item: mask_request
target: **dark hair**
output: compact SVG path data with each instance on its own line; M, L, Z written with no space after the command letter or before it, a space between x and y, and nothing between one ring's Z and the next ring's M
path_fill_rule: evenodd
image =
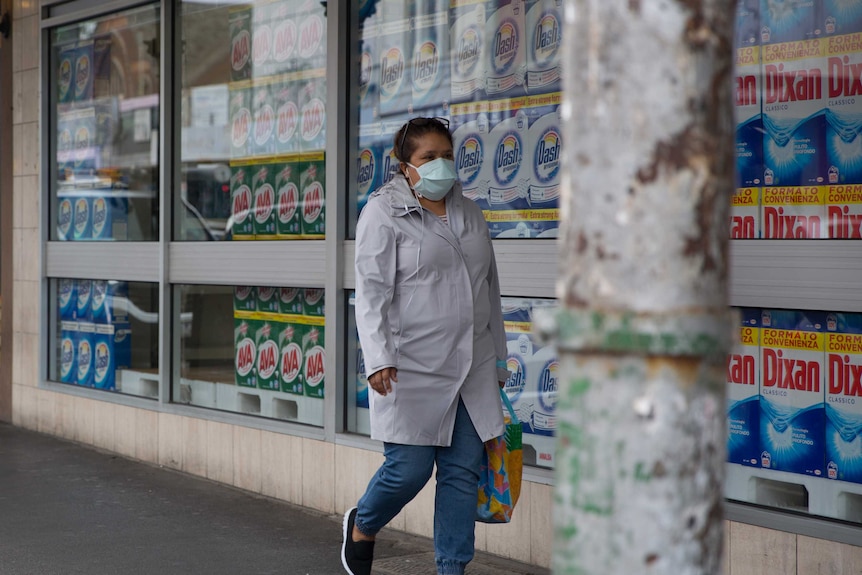
M393 141L393 150L397 159L402 162L408 162L417 148L417 140L431 133L435 133L445 136L448 140L450 144L454 145L453 139L449 129L449 123L447 119L443 118L434 118L418 117L410 120L402 126L396 134Z

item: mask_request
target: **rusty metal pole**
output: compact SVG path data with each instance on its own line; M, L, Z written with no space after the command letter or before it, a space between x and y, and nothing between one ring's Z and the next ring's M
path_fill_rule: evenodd
M559 295L562 310L553 318L537 318L538 331L557 340L561 365L559 397L553 569L556 575L719 574L722 554L722 486L725 451L724 364L732 330L726 295L728 206L733 184L733 156L731 92L733 0L564 0L564 157Z

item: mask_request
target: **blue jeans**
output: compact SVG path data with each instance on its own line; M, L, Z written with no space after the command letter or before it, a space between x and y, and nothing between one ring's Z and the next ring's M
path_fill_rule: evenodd
M459 399L451 446L447 447L407 445L384 443L385 461L371 480L365 493L359 501L355 524L358 530L367 535L374 535L395 517L419 492L430 478L434 464L437 465L434 525L434 542L438 575L463 575L465 567L474 556L477 488L484 446L475 429L463 402Z

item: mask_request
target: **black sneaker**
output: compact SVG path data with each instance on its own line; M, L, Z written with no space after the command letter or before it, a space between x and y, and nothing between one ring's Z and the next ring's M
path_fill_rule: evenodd
M343 523L343 539L341 555L343 565L347 573L351 575L371 575L371 569L373 558L374 541L354 541L352 536L357 508L353 507L345 513Z

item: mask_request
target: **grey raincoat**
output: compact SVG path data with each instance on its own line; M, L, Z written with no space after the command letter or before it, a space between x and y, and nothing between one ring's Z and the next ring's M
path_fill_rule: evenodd
M449 225L421 207L404 178L399 175L372 194L358 221L356 244L356 321L368 376L385 367L395 367L398 371L390 393L383 397L369 388L372 438L387 442L412 445L450 446L459 393L483 442L502 434L504 429L498 381L506 378L509 372L497 368L497 360L506 360L507 353L496 264L487 225L479 206L463 196L457 183L445 198Z

